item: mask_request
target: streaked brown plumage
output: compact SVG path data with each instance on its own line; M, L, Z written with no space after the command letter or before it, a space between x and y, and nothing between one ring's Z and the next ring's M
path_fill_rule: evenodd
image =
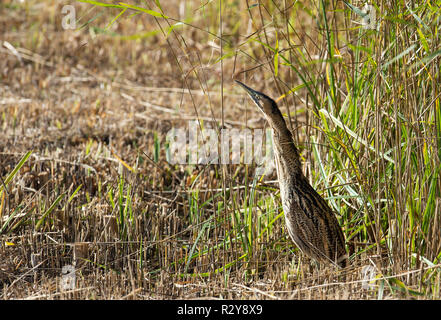
M264 94L254 90L237 80L235 81L242 86L266 118L273 132L273 144L281 198L287 227L290 237L302 252L319 261L331 263L344 268L347 263L347 255L344 235L333 212L322 197L313 188L303 174L298 151L293 141L292 135L288 128L276 102Z

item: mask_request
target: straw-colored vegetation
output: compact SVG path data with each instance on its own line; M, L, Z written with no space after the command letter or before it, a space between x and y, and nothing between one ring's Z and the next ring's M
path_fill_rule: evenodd
M136 299L205 298L298 299L440 299L441 212L440 179L441 140L440 75L440 1L376 1L371 4L376 16L369 26L361 24L363 3L336 1L159 1L132 1L105 7L101 1L76 1L76 30L64 29L63 1L6 1L0 3L0 259L0 298L5 299L113 298ZM335 211L351 250L351 267L341 270L318 264L304 256L288 238L274 171L262 177L255 174L257 164L172 164L166 161L170 149L165 137L172 128L187 128L190 120L196 120L199 128L266 128L262 117L232 80L233 76L278 100L299 146L306 176ZM63 287L62 266L74 266L75 286Z

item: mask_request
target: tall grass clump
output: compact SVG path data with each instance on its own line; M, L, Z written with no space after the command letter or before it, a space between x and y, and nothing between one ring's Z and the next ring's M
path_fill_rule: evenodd
M440 115L439 66L440 58L439 35L440 7L427 1L419 4L388 1L370 2L370 14L353 4L334 1L316 1L304 3L296 2L288 9L283 4L261 3L252 18L258 27L254 40L261 45L279 95L284 99L289 118L297 128L296 119L290 117L294 105L298 106L296 116L304 107L310 115L305 126L300 125L296 139L304 132L307 138L299 145L308 151L303 154L308 163L310 153L313 159L307 170L316 188L322 191L338 214L351 248L355 248L352 259L374 259L378 272L384 275L406 275L398 278L416 286L419 281L437 281L441 245L440 214ZM299 33L305 26L302 21L311 21L309 31ZM428 286L423 291L428 295L434 294ZM366 22L366 14L372 16L371 21ZM418 276L415 270L422 270Z

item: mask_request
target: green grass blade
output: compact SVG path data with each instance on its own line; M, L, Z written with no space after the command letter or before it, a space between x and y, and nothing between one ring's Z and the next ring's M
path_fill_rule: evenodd
M59 195L52 204L46 211L39 220L36 225L35 229L38 230L41 226L45 220L46 217L54 210L57 205L64 197L66 193L62 193L64 194Z
M4 185L7 186L10 181L12 181L12 180L25 163L32 153L32 151L30 151L25 154L25 155L19 162L13 170L4 181ZM0 197L4 190L4 186L2 184L0 187Z

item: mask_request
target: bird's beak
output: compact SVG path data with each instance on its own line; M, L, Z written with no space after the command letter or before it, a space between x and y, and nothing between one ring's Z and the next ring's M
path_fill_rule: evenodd
M263 109L261 105L261 99L260 101L261 96L262 95L258 92L252 89L241 82L237 80L233 80L238 84L247 92L250 97L262 112L263 110Z

